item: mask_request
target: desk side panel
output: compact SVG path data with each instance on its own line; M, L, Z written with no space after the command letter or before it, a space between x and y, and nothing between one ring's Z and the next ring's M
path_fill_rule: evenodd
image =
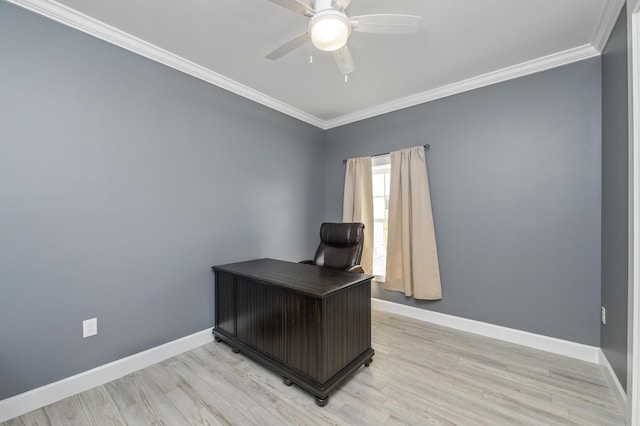
M215 327L223 330L234 336L236 335L236 308L235 279L233 275L225 272L215 271Z
M244 342L282 362L284 358L284 349L283 345L284 333L284 316L283 311L284 301L283 290L261 282L243 277L237 275L236 280L237 290L236 294L237 302L236 306L237 316L237 337Z
M371 289L370 280L343 290L332 295L324 300L323 315L324 323L323 332L324 348L322 382L326 381L371 347Z
M316 381L320 381L321 371L321 323L321 300L292 292L286 292L286 335L285 339L286 365L304 374Z

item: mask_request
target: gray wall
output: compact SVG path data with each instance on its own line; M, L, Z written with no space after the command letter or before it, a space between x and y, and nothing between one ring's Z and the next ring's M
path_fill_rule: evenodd
M369 155L429 143L428 166L443 288L443 300L434 302L416 301L398 293L387 292L379 285L374 285L374 297L458 316L592 345L599 346L600 265L601 119L601 80L600 57L431 102L331 130L326 133L327 155L325 164L326 220L340 220L341 214L344 168L342 158Z
M445 299L437 302L417 302L374 285L374 297L592 345L599 345L600 265L600 168L608 162L600 156L601 68L597 58L399 111L325 132L173 70L0 1L0 268L0 400L5 398L212 326L213 320L213 280L210 265L266 256L294 260L311 257L316 245L318 225L322 220L340 220L344 169L341 159L431 143L428 161ZM81 320L98 316L98 336L81 339ZM620 375L614 352L623 350L616 342L604 349ZM603 301L612 293L608 287L602 293Z
M300 260L311 256L317 243L317 230L323 215L323 169L316 159L322 155L322 131L179 72L0 1L0 283L0 400L5 398L213 326L213 265L260 257ZM97 316L99 335L81 339L81 320Z
M628 149L627 28L626 8L623 8L602 56L602 297L602 305L606 307L607 315L607 324L601 328L601 346L622 385L626 387L627 371L628 252L628 164L629 158Z

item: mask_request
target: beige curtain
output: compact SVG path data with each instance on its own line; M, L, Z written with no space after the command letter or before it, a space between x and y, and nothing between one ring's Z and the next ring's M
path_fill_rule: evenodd
M365 273L371 274L373 265L373 202L372 179L372 164L371 157L360 157L360 158L347 159L345 180L343 210L343 222L360 222L365 225L364 234L364 243L361 264Z
M441 299L442 295L437 250L431 205L424 146L390 152L391 168L386 275L385 280L385 289L402 292L417 299L434 300Z

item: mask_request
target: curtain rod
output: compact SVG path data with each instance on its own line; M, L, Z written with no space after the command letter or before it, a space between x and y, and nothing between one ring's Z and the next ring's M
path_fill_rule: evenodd
M387 155L391 153L387 152L386 153L376 154L377 155L372 155L372 157L382 156L383 155ZM430 147L430 145L428 144L426 144L423 146L425 150L428 150ZM348 159L344 159L343 162L343 164L346 164L347 160Z

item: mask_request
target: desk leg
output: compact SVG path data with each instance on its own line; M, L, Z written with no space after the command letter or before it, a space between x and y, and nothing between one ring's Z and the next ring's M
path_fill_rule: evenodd
M323 407L327 405L329 398L329 396L322 398L316 397L315 400L317 405L321 407Z
M283 382L286 386L290 386L294 383L291 380L285 377L283 377Z

